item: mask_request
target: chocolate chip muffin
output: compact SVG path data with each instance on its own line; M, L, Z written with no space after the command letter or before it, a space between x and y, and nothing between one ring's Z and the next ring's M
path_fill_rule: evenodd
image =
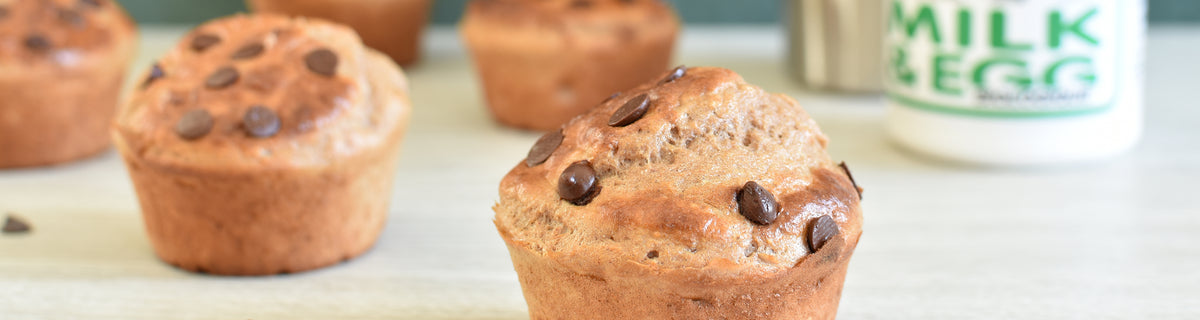
M494 222L508 247L533 319L834 319L848 263L861 233L860 191L845 168L833 162L825 151L827 140L807 113L790 97L767 93L725 68L678 68L613 98L540 138L526 158L502 179Z
M427 23L432 1L428 0L247 0L247 5L255 12L274 13L321 18L348 25L356 30L368 46L388 54L394 61L402 65L410 65L416 62L420 54L420 42L422 33Z
M472 56L485 92L486 102L494 117L502 124L525 129L550 130L594 106L615 92L627 89L650 79L668 67L679 25L677 17L668 5L659 0L476 0L469 3L460 25L460 32Z
M160 259L184 269L226 275L258 275L295 272L322 267L355 257L370 248L384 225L398 150L411 111L406 80L397 66L385 56L365 47L350 28L322 21L271 15L239 15L210 22L195 29L154 65L119 114L113 135L135 185L150 239Z
M136 48L136 31L133 23L115 1L105 0L0 0L0 98L0 161L0 168L36 166L60 163L87 157L107 149L109 142L106 132L116 108L126 70Z

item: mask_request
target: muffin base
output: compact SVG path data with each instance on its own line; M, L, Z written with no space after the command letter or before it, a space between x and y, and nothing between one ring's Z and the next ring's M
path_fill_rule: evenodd
M598 105L613 94L653 79L667 71L675 41L675 32L646 32L642 37L620 43L610 42L583 45L557 32L517 29L491 21L470 21L469 13L460 28L485 93L486 105L495 119L503 125L524 129L547 131L555 129L572 118ZM521 34L514 36L501 36L505 32ZM616 36L601 34L597 38Z
M360 255L373 245L385 224L397 154L394 150L352 163L345 163L319 169L267 169L257 172L227 172L195 170L162 166L146 162L127 153L118 141L118 147L125 154L126 164L138 194L147 231L156 253L163 261L189 271L225 275L265 275L300 272L335 264Z
M268 12L320 18L348 25L354 29L368 46L386 54L401 66L409 66L415 63L420 55L420 43L423 31L428 21L432 4L431 0L346 1L342 0L247 0L247 4L257 12Z
M504 236L529 308L530 320L569 319L819 319L824 320L835 319L848 264L857 242L857 237L848 246L841 236L832 239L819 251L806 257L795 267L776 274L717 280L704 277L703 270L668 270L631 262L615 267L618 272L597 272L606 274L585 274L563 265L556 260L534 252ZM597 270L614 270L597 265Z
M115 111L123 79L123 70L114 68L111 72L97 70L92 73L73 74L69 76L22 76L0 79L0 115L0 168L28 167L56 164L85 158L99 153L107 149L110 143L108 132L110 123Z

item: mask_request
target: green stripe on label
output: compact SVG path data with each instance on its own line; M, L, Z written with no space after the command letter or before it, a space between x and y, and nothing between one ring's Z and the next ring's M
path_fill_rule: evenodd
M1079 107L1071 110L1057 111L995 111L972 109L962 107L938 104L921 101L895 93L888 93L888 96L892 101L904 106L927 111L952 114L994 118L1052 118L1082 116L1106 112L1112 107L1112 103L1104 105Z

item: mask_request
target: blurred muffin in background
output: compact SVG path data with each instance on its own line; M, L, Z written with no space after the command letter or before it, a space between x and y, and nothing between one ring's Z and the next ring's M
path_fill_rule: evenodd
M110 143L107 131L117 104L127 67L134 55L136 47L136 32L134 23L114 0L0 0L0 98L0 161L0 168L46 165L74 160L96 154L106 149Z
M619 91L625 90L655 77L668 66L679 27L679 21L673 10L664 2L657 0L477 0L469 3L460 25L460 32L471 53L486 95L487 104L495 118L502 124L525 129L544 130L554 129L567 120L589 109Z
M267 14L231 16L201 25L161 58L119 112L113 136L117 149L121 152L136 190L151 243L161 259L186 270L229 275L263 275L304 271L334 264L362 254L373 245L385 223L398 151L411 113L407 81L397 65L382 54L365 47L350 28L321 20Z
M358 33L367 45L388 55L398 64L407 66L416 62L420 54L420 43L422 32L427 23L432 0L247 0L247 4L254 12L278 13L296 16L305 16L325 19L350 26Z

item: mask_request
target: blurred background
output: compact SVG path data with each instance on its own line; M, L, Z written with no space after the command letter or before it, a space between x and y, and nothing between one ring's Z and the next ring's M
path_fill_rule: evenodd
M231 13L246 10L243 0L119 0L140 23L157 23L172 24L177 23L194 24ZM764 0L736 1L724 0L671 0L687 23L738 23L751 24L776 22L781 18L780 1ZM1200 22L1200 0L1149 0L1149 19L1151 23ZM462 8L468 0L437 0L433 13L434 24L446 25L456 23L462 12Z

